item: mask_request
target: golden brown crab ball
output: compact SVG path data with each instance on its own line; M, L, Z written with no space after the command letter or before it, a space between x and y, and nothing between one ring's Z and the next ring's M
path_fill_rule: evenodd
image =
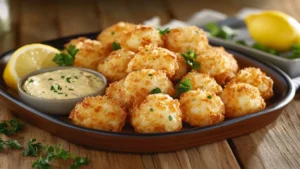
M144 47L148 45L156 45L160 47L162 47L164 42L163 41L162 37L157 29L153 28L155 27L141 25L137 25L134 30L125 34L124 33L124 38L122 38L121 47L135 52L138 52L140 47Z
M149 45L143 48L140 48L139 52L131 59L128 65L127 71L128 73L134 71L143 69L147 69L164 70L169 78L173 76L178 68L177 58L176 54L164 48L159 47L151 45Z
M105 50L106 55L108 55L111 51L112 53L112 43L115 42L120 44L124 34L131 31L135 29L136 25L131 23L121 22L119 22L109 27L104 30L98 35L97 40L98 40L102 43ZM122 47L122 44L121 45Z
M232 54L228 53L224 48L225 47L213 47L213 49L227 57L229 60L230 60L232 69L236 74L239 68L237 61L235 59Z
M220 97L213 93L204 90L198 89L196 90L189 91L187 92L182 94L179 101L180 103L180 107L183 114L183 120L192 126L196 127L200 127L207 126L219 123L223 121L224 120L225 108L223 103Z
M185 53L189 51L189 50L193 50L197 53L201 53L204 49L208 47L208 40L205 32L201 29L195 26L184 26L186 27L182 27L171 29L170 32L165 34L165 47L170 50L174 52L179 52L179 53L183 52Z
M263 72L258 68L248 67L249 68L244 68L240 70L237 74L232 80L232 82L241 82L250 84L258 88L259 91L261 95L264 99L267 99L273 96L273 80L269 77Z
M214 80L216 79L211 78L209 75L196 72L197 71L194 71L190 72L181 79L186 79L186 78L190 79L192 87L192 90L200 89L217 94L218 94L222 91L222 87Z
M226 56L221 52L216 51L212 48L207 48L203 53L198 55L195 60L201 64L200 69L198 70L200 73L204 73L209 75L214 78L219 83L217 84L223 85L230 81L235 75L236 70L233 66L232 68L232 63L233 61Z
M182 114L180 109L178 100L172 99L169 95L163 94L152 94L147 96L145 100L138 106L134 108L131 114L131 123L134 128L136 132L143 133L160 132L164 132L179 131L182 127L182 120L181 118Z
M141 69L143 70L136 71L129 73L127 77L126 77L123 85L123 89L125 93L125 97L127 101L127 106L128 104L131 109L132 106L137 105L143 101L154 89L158 90L158 89L163 93L171 95L171 96L175 94L175 90L172 83L168 78L165 72L165 71L160 70L148 69Z
M129 61L133 58L135 54L134 52L123 49L121 49L110 53L108 57L104 60L99 63L97 68L98 72L102 73L107 79L110 82L112 82L120 80L126 77L128 73L126 73L126 71Z
M64 45L64 47L68 48L71 44L75 46L77 43L82 42L83 42L89 38L84 37L80 37L75 39L70 40L70 42Z
M82 102L77 103L75 107L72 111L69 117L72 121L74 124L85 127L89 128L102 130L116 132L120 132L122 129L125 123L125 121L127 114L117 102L113 100L108 98L108 97L97 96L95 97L89 97L85 98Z
M120 103L121 106L125 109L129 108L128 107L127 103L126 105L126 101L125 97L126 99L123 89L123 84L125 80L125 77L124 79L111 83L110 83L108 88L106 89L105 94L108 97Z
M249 84L245 83L228 83L225 87L223 91L220 96L225 105L225 112L226 110L225 116L230 118L237 117L257 112L264 109L266 105L263 98L260 95L259 90L255 87Z
M171 78L171 80L176 81L180 80L186 73L187 75L188 69L188 67L185 60L181 54L180 53L176 53L177 58L178 68L175 72L175 73Z
M102 44L98 41L84 38L85 37L81 37L81 38L71 40L69 43L64 46L68 46L71 44L75 45L76 48L79 49L79 50L75 56L74 64L72 65L79 67L87 68L89 69L96 70L98 65L100 61L104 60L106 58Z

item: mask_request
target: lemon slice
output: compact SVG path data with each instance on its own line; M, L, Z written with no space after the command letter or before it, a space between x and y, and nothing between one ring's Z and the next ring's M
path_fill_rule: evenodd
M27 74L34 71L42 68L58 66L52 60L55 56L56 53L60 53L61 52L57 49L47 45L39 44L30 44L22 47L15 51L12 55L8 63L5 68L3 75L4 80L8 87L17 90L17 84L20 78L21 78Z
M291 48L293 44L297 43L298 38L300 34L300 24L295 19L288 15L284 13L277 11L268 11L257 14L250 15L245 18L245 22L252 38L256 41L263 45L276 50L281 51L286 51Z

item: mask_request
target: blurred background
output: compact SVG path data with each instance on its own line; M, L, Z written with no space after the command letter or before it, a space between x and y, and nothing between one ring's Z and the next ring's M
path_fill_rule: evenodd
M117 0L28 0L0 0L0 51L8 50L27 43L37 42L75 34L94 32L100 31L102 29L119 21L124 21L140 23L155 16L160 17L162 24L167 22L172 19L176 19L184 21L191 17L194 13L204 9L212 9L233 17L239 11L244 8L272 9L282 11L300 20L300 0L222 0L208 0L204 1L196 0Z

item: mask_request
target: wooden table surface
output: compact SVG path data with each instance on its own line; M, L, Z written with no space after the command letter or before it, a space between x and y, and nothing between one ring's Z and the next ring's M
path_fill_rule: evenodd
M0 52L2 52L29 43L42 41L80 33L95 32L119 21L126 21L139 23L154 16L159 16L164 24L172 18L186 20L195 12L205 8L209 8L214 9L232 16L243 7L248 7L280 10L289 14L300 20L300 1L296 0L225 0L219 1L215 0L203 1L158 0L146 1L129 0L125 1L111 0L101 1L91 0L67 0L59 1L26 0L22 1L12 0L11 2L12 30L4 36L0 36ZM247 168L260 169L264 168L273 169L277 169L300 168L300 97L296 96L292 103L287 107L278 120L267 127L247 135L217 142L190 149L167 153L153 154L139 154L119 153L94 150L75 145L31 125L27 121L24 131L12 138L24 137L24 141L34 137L43 144L60 144L66 149L82 156L87 156L91 161L90 165L82 168L104 169L108 168L123 169L155 168L164 169L188 169L193 168L197 169L201 168L222 169L230 169ZM0 169L24 169L31 168L31 164L37 158L31 157L22 157L21 152L13 150L6 150L0 153ZM14 117L7 106L0 102L0 121ZM67 168L65 162L53 163L54 168ZM9 139L1 135L0 137L4 139Z

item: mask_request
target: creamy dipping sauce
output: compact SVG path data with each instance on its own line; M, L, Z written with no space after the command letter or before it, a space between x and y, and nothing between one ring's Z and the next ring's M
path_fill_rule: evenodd
M66 69L60 70L44 73L29 77L24 83L23 88L25 92L33 96L41 98L50 99L70 99L88 95L95 92L104 86L104 82L97 76L91 73L83 71L79 69L74 69Z

